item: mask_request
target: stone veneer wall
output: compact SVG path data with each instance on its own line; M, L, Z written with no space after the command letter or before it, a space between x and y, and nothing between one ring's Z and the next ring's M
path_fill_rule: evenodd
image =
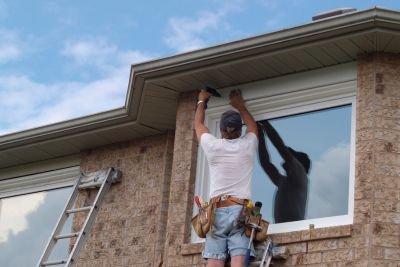
M192 216L193 202L195 183L196 164L197 160L197 150L198 144L195 136L193 124L194 114L194 110L196 103L197 93L194 92L181 95L178 106L175 139L174 157L173 162L171 184L170 205L167 226L167 237L164 254L164 266L195 266L199 263L204 262L199 254L186 256L182 255L182 246L189 242L191 229L190 226L190 220Z
M196 93L182 94L179 100L174 146L172 133L90 151L84 154L82 166L83 170L95 169L110 166L120 167L124 174L122 185L114 185L99 214L85 249L80 258L80 267L93 266L160 266L161 260L164 266L205 266L206 262L201 257L202 244L190 244L190 221L192 210L198 145L193 130L193 122ZM274 242L287 246L292 254L286 261L275 261L274 266L326 266L356 266L396 267L400 266L400 91L400 55L375 54L361 57L358 66L356 141L354 223L349 225L272 235Z
M170 133L94 149L83 153L81 167L82 171L95 171L102 168L115 167L122 171L122 178L121 183L112 185L103 202L84 248L81 252L77 267L116 267L139 266L158 266L162 260L161 256L164 249L166 226L163 222L167 222L174 135ZM78 200L82 203L91 199L95 195L83 193ZM77 216L74 221L73 228L77 228L82 221L82 216Z
M356 164L356 183L355 204L356 212L355 217L356 225L360 225L362 236L367 239L367 248L363 257L369 259L369 266L400 266L400 55L378 53L363 57L359 60L358 69L357 111Z

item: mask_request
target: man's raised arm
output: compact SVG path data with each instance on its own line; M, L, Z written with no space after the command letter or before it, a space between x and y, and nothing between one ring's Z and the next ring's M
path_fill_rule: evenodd
M205 90L201 90L198 96L198 100L195 115L194 122L194 126L198 142L199 141L200 142L201 135L209 132L208 128L204 125L205 115L206 103L211 95L210 93L209 93Z
M231 105L239 111L241 117L247 128L246 133L252 132L253 133L258 137L257 125L253 117L247 109L247 108L242 97L240 90L232 90L229 96L230 102Z
M265 141L263 130L263 125L259 124L258 127L259 144L258 148L260 164L263 169L270 178L273 183L277 186L279 186L280 180L282 177L278 170L275 166L271 161L270 156L267 149L267 145Z
M293 156L278 133L269 122L270 121L266 120L262 122L262 123L264 127L265 131L271 142L276 148L280 154L282 158L286 161L289 161L293 159Z

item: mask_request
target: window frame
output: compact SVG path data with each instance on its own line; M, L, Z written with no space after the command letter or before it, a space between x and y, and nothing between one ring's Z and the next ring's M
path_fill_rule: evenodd
M80 166L74 166L70 167L66 167L54 170L50 170L31 174L4 179L0 180L0 221L2 216L1 209L3 204L3 200L16 197L25 196L31 194L70 187L70 188L75 184L80 172ZM53 210L55 218L58 218L54 223L58 222L61 212L65 207L65 203L59 211ZM48 241L48 238L44 238L43 250ZM39 251L38 260L43 252L44 251ZM66 201L70 198L69 193L66 197ZM53 229L54 225L50 225L51 229ZM67 245L65 249L69 249Z
M256 121L298 114L351 104L350 161L349 194L348 209L348 215L311 219L300 221L276 224L270 224L269 233L282 233L308 229L312 227L318 228L353 224L354 210L355 168L355 138L357 73L355 64L351 63L305 73L290 75L256 83L240 85L248 109L254 117ZM207 162L203 152L199 146L196 175L195 194L200 196L204 199L208 198L209 187ZM206 112L205 122L212 134L219 135L219 120L222 112L231 108L228 102L218 99L214 102L210 101L209 108ZM198 242L202 240L193 234L191 242ZM197 213L198 208L194 207L193 214Z
M33 174L6 179L0 180L0 199L10 197L55 189L73 186L80 172L80 166L75 166Z

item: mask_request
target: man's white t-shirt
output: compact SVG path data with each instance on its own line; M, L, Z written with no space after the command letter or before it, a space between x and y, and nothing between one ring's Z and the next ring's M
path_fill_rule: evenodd
M202 134L200 142L207 158L210 172L210 198L221 195L229 195L244 199L251 199L252 176L255 157L258 143L258 139L254 133L251 132L240 138L230 140L226 139L219 139L208 133Z

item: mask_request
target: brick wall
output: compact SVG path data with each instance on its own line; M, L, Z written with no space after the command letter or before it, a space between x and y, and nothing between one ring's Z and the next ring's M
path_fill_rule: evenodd
M197 155L197 150L198 144L195 136L193 124L195 102L197 95L195 92L181 95L179 102L177 114L177 120L175 136L175 144L171 183L170 206L167 227L167 237L164 255L164 266L194 266L198 263L203 261L199 255L182 256L182 245L189 242L190 236L190 221L192 214Z
M202 244L189 244L189 240L198 145L193 130L195 92L181 95L179 101L175 136L171 133L85 152L82 164L82 170L94 170L110 166L120 167L124 175L121 185L113 186L99 214L88 242L79 260L79 267L96 266L158 266L162 262L164 266L205 266L206 262L201 257ZM286 245L292 253L287 261L275 261L274 266L382 266L389 267L400 266L400 88L400 56L396 55L375 54L360 58L358 68L356 141L354 225L317 229L273 235L274 242ZM87 196L82 196L82 202Z
M82 171L93 171L111 166L119 168L123 175L121 183L112 185L103 202L84 248L81 252L78 262L78 267L94 267L158 266L161 261L161 257L165 242L166 224L168 213L169 194L171 173L173 146L174 136L172 132L166 134L120 144L112 145L84 152L81 167ZM80 195L79 202L81 203L89 200L95 194L85 193ZM73 228L77 228L83 218L78 216L74 221Z
M370 266L400 266L400 56L389 54L376 54L361 58L359 62L358 75L357 110L356 191L355 198L356 214L355 218L356 222L368 237L368 249L364 252L370 260Z

